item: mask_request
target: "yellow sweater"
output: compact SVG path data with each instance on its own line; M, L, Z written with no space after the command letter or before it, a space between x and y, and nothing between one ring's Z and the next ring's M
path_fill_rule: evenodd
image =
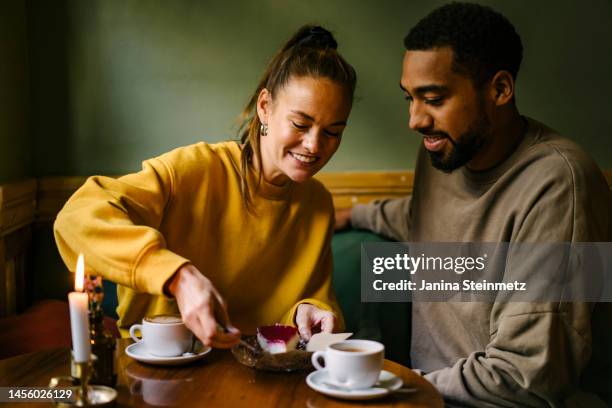
M262 181L258 190L252 194L255 213L246 212L241 195L239 170L241 150L236 142L212 144L201 143L177 149L158 157L144 162L142 171L116 179L98 176L92 177L71 197L59 214L54 225L55 238L61 255L69 269L74 270L79 251L84 254L88 272L97 274L118 284L118 326L123 336L127 336L127 329L146 316L178 312L177 302L162 293L165 282L183 265L190 262L212 281L227 302L231 322L245 333L253 333L258 326L279 322L292 325L297 304L305 302L336 313L342 326L342 318L331 286L332 258L330 245L333 228L333 206L329 192L315 179L300 184L292 183L279 187ZM250 174L250 185L255 186L255 176Z

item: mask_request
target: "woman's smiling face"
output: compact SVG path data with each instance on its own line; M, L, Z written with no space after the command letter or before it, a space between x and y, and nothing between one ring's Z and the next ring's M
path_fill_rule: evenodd
M316 174L329 160L338 148L351 109L352 101L346 90L335 81L325 78L301 77L293 77L273 95L266 89L261 91L257 104L257 112L261 122L269 127L266 136L260 135L260 144L263 179L273 184L282 185L289 181L302 182Z

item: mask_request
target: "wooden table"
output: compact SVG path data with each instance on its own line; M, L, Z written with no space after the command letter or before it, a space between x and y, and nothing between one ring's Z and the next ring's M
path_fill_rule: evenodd
M172 405L182 407L297 407L344 407L348 406L391 407L443 407L443 401L439 393L429 382L402 365L386 360L383 368L403 377L405 385L419 389L415 394L396 394L372 401L345 401L324 396L309 388L304 380L308 373L302 372L289 374L258 371L244 366L237 362L228 350L215 350L203 359L186 366L172 367L161 367L142 364L126 356L123 349L133 341L121 338L118 342L118 382L116 388L119 394L116 406L135 407L164 406ZM47 386L51 377L69 374L69 349L53 349L28 354L0 361L0 386ZM42 403L19 403L19 407L50 406Z

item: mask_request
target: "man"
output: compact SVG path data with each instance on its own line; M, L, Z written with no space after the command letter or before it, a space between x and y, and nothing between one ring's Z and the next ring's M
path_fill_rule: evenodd
M590 157L576 145L542 124L520 115L515 103L515 84L522 57L522 42L511 23L491 8L473 4L453 3L436 9L417 24L406 36L401 87L409 103L409 127L423 135L423 146L417 159L413 196L405 199L383 200L337 213L337 226L368 229L398 241L431 242L578 242L610 241L610 192L603 176ZM448 403L463 406L602 406L612 382L610 304L557 303L417 303L413 305L411 355L413 366L438 388Z

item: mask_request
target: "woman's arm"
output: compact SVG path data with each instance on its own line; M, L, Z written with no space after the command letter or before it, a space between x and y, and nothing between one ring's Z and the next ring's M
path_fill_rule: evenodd
M143 162L143 168L140 172L124 176L117 179L97 176L89 178L85 183L68 201L58 215L54 225L55 238L60 254L69 269L74 270L78 253L84 253L87 267L107 279L139 291L161 296L165 282L181 267L190 261L167 249L165 239L158 230L164 216L164 210L172 199L173 191L172 175L166 164L160 158Z
M163 221L166 208L175 200L175 178L170 166L160 158L144 162L142 171L116 179L105 177L91 177L70 199L58 215L54 228L57 245L66 264L72 269L80 252L85 254L88 268L108 279L141 292L157 295L175 296L180 311L187 326L204 344L216 347L230 347L238 341L240 334L231 324L228 317L225 302L210 280L194 267L189 260L167 249L166 241L159 228ZM228 329L228 334L217 329L217 319Z

